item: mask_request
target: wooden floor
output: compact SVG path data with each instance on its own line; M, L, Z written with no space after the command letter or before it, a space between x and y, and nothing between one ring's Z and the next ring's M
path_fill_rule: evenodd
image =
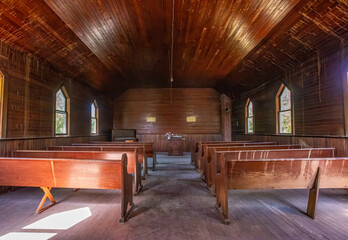
M159 163L156 172L149 171L149 175L144 183L144 192L135 198L136 207L130 220L125 224L117 223L120 215L120 192L116 190L81 190L75 193L70 189L54 189L53 193L59 204L38 215L34 213L42 195L40 189L26 188L13 192L0 195L0 239L17 239L22 236L26 239L162 239L348 239L348 190L321 190L318 204L317 219L313 220L302 213L306 208L308 191L304 190L241 191L229 191L229 216L231 221L231 225L223 225L220 221L214 206L216 200L205 188L205 184L200 180L199 175L190 164L190 156L187 152L184 157L168 157L165 153L160 153L157 158Z

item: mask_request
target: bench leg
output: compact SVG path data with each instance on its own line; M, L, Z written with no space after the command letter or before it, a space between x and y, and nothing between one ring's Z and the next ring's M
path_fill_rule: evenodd
M218 202L215 206L218 213L220 217L222 222L224 223L222 224L228 225L230 224L230 220L224 216L223 210L222 210L221 206L219 206Z
M45 193L36 211L36 213L40 213L56 204L56 202L52 195L50 191L51 191L52 188L50 187L41 187L41 188L44 192ZM48 198L51 202L52 203L44 208L42 208L47 198Z
M320 176L320 169L319 167L313 184L313 185L311 189L310 189L308 202L307 209L307 215L314 219L315 219L316 209L316 207L318 199L319 192Z

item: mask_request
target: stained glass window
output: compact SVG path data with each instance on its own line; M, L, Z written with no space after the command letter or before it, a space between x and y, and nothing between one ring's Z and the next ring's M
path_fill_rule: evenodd
M279 133L290 134L292 133L292 110L291 97L291 93L289 89L283 85L282 84L282 89L279 96L278 95L279 101L279 106L278 115Z
M254 133L254 124L253 107L253 103L252 103L249 98L247 101L246 108L246 132L249 133Z
M60 88L56 93L56 104L55 108L56 112L55 117L55 133L58 134L67 134L68 114L67 107L68 109L67 102L67 97L65 92L64 94L63 88Z
M97 134L98 128L98 108L95 100L91 105L91 133L93 134Z

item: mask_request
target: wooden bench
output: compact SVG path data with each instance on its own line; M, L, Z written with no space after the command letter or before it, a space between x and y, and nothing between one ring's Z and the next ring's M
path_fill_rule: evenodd
M320 188L348 188L348 158L308 158L286 159L246 159L242 161L238 160L232 160L226 159L226 154L221 154L219 159L221 168L216 174L216 208L225 224L229 224L228 213L228 190L239 189L310 189L307 210L307 215L314 219L315 218L316 206Z
M195 143L193 149L191 149L191 164L195 166L196 168L196 163L197 155L201 154L202 152L202 144L206 144L223 143L229 143L234 142L232 143L237 143L252 142L250 141L200 141Z
M134 174L134 193L135 195L139 194L143 187L141 179L141 167L136 150L127 152L122 151L114 152L90 151L64 151L42 150L13 150L12 153L12 157L27 158L57 158L64 159L62 158L75 159L79 159L102 160L111 160L120 159L124 152L127 156L128 162L127 169L128 173Z
M144 147L142 146L96 146L98 145L92 146L86 145L84 146L53 146L47 147L47 150L66 151L122 151L127 152L136 150L138 154L138 159L142 164L143 162L143 179L145 179L147 170L147 158L145 153L144 152Z
M216 148L210 149L211 154L211 158L207 168L207 187L211 189L214 194L216 193L215 182L215 174L218 169L220 169L219 165L217 165L219 158L221 154L225 154L226 158L230 160L259 159L271 159L294 158L320 158L335 157L335 148L301 148L300 149L301 145L273 145L266 149L264 145L257 148L249 149L242 149L240 150L224 148Z
M39 187L45 192L37 210L38 213L57 203L50 192L52 188L73 188L96 189L121 189L121 213L120 222L125 222L128 218L134 207L133 199L132 180L132 175L127 172L127 155L123 154L121 159L113 160L90 160L68 159L32 158L0 158L0 185L10 186ZM42 210L42 206L48 197L52 204Z
M202 157L201 166L201 171L200 169L201 176L204 181L208 181L210 180L209 175L211 173L210 169L211 169L214 149L217 151L236 151L247 150L245 151L253 150L257 150L278 149L297 149L302 148L302 145L298 144L292 144L288 145L258 145L236 146L218 146L220 147L212 146L208 146L204 149L206 154Z
M156 156L156 152L153 145L154 145L153 142L128 142L130 143L124 142L120 142L102 141L92 141L88 143L74 143L71 145L76 146L90 145L109 146L144 146L146 156L152 158L153 160L153 171L155 170L155 166L157 162Z
M198 169L202 176L202 172L205 167L205 162L204 162L207 158L208 152L208 148L211 147L236 147L255 146L259 146L264 145L268 146L272 145L276 145L276 143L274 142L246 142L248 143L242 142L232 142L228 143L222 143L206 144L202 144L202 150L201 155L198 155L197 157Z

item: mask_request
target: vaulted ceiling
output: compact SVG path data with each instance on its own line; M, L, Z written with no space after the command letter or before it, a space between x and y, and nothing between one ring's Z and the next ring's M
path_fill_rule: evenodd
M293 67L327 46L345 45L348 37L348 0L173 0L24 0L0 0L0 40L11 46L39 57L50 63L61 71L78 80L84 81L102 91L117 92L121 89L149 87L169 87L170 61L172 37L172 15L174 11L173 65L174 87L215 87L222 91L241 85L260 83L271 76Z

